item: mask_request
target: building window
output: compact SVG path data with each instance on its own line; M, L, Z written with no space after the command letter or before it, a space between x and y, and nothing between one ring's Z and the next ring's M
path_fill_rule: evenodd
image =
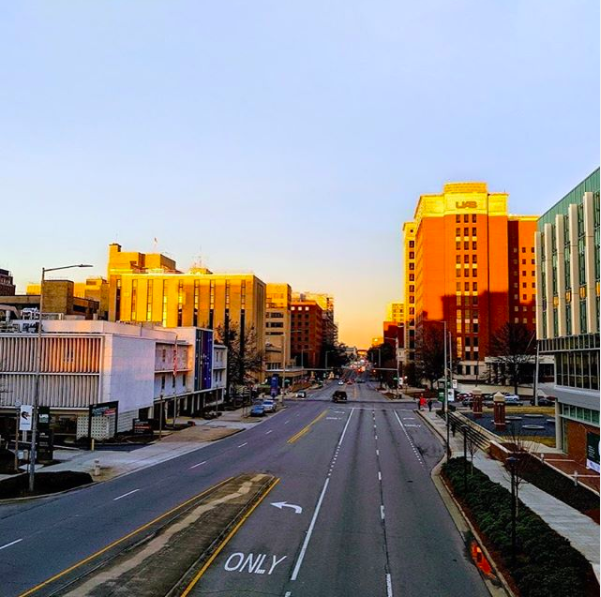
M469 254L465 254L464 257L464 263L468 264L470 260L470 258Z
M477 241L473 241L472 244L472 250L477 250Z
M116 287L115 304L116 308L115 309L115 320L120 322L121 298L121 279L119 278L116 283Z
M464 285L464 291L469 292L469 287L470 289L469 282L465 282Z
M461 255L457 254L459 255L456 255L456 264L460 264L461 262Z
M461 243L460 241L456 241L456 250L460 250L461 248Z
M472 223L476 223L477 221L477 216L476 214L472 214Z
M183 313L184 291L184 285L182 279L178 283L178 305L177 309L178 315L178 321L177 325L182 327L183 323Z
M200 280L194 280L194 285L193 308L193 326L198 326L199 303L200 295Z
M470 245L469 241L464 241L464 250L469 250Z
M168 308L167 289L167 284L166 280L163 280L162 297L162 323L163 327L167 327L167 321L168 313L167 306Z
M154 280L150 279L147 282L147 287L146 310L146 321L152 321L152 314L153 294Z
M472 264L476 264L477 262L477 256L478 255L474 254L472 256Z
M414 241L412 240L409 241L409 246L410 248L414 248Z
M136 313L137 307L137 294L138 280L133 280L132 283L131 298L130 321L137 321Z
M469 214L464 214L464 218L463 219L464 223L469 223Z
M456 237L460 237L461 235L461 230L460 228L456 228Z
M477 286L477 282L473 282L472 289L473 291L477 291L478 290Z
M461 219L460 215L458 214L457 214L455 219L456 223L460 223Z
M464 229L464 235L465 237L469 236L469 229L470 228L466 227Z

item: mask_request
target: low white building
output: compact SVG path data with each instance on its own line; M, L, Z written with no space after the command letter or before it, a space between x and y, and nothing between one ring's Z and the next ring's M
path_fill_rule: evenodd
M102 321L76 320L43 320L42 361L39 397L39 405L50 407L55 435L66 435L87 435L87 418L91 406L114 403L115 407L109 411L114 420L111 433L131 430L135 420L157 419L161 403L168 417L174 413L194 415L222 403L225 385L226 348L213 343L213 331L194 327L168 329ZM0 420L0 433L6 436L14 429L15 405L33 403L36 373L37 334L15 325L14 330L0 333Z

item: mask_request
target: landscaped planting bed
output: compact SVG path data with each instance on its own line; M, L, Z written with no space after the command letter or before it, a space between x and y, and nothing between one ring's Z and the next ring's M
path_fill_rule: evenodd
M468 468L469 473L467 493L464 488L464 458L454 458L443 466L444 478L473 524L478 529L498 566L510 576L511 582L523 597L547 597L551 596L572 597L590 597L599 595L599 587L589 562L568 541L553 530L537 515L523 504L519 503L516 532L517 540L516 564L511 563L511 493L477 469Z

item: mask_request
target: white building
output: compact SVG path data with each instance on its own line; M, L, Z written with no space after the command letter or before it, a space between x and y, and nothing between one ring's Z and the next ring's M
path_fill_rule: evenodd
M213 331L194 327L168 329L102 321L76 320L43 320L42 361L39 397L39 405L50 407L56 435L74 435L78 423L80 430L86 426L90 406L117 402L115 430L120 431L132 430L134 419L158 419L159 405L163 404L167 414L199 414L204 408L222 403L225 384L226 348L213 344ZM36 366L37 334L14 325L14 331L0 332L0 420L0 432L6 434L14 425L15 404L33 404Z

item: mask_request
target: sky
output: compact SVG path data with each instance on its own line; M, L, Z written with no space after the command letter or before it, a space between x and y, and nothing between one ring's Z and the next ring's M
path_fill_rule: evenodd
M0 202L4 223L0 237L0 267L12 270L20 293L28 282L39 280L41 268L83 262L93 264L95 269L74 271L72 279L105 274L109 242L119 242L125 250L154 251L171 255L183 270L199 260L213 271L252 271L266 282L288 282L295 289L334 294L341 341L362 347L380 332L387 302L402 298L402 222L411 219L419 194L440 192L445 181L486 180L490 190L510 192L510 212L541 214L599 165L599 3L593 0L504 2L499 0L344 0L262 1L141 0L90 2L46 1L4 2L0 7Z

